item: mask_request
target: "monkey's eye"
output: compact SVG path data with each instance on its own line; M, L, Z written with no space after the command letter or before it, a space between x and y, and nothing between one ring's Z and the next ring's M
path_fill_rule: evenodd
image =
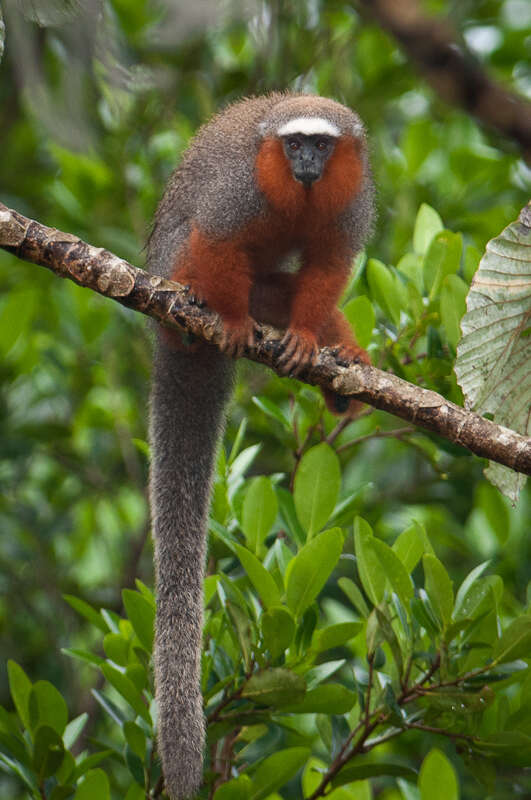
M317 149L322 152L326 151L328 149L329 145L327 141L323 139L324 140L318 140L316 144Z
M301 146L299 141L295 139L290 139L288 142L288 146L290 150L294 152L298 150Z

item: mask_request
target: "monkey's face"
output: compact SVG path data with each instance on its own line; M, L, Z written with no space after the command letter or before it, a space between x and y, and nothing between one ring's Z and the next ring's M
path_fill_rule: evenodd
M295 133L281 137L284 153L290 165L294 179L309 189L313 183L321 178L327 161L333 152L335 145L335 137L324 134L310 134Z

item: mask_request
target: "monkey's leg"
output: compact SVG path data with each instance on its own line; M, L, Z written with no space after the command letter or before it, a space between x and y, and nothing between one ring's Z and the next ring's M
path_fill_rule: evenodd
M224 324L224 334L221 346L225 354L237 357L242 355L245 347L253 345L255 328L249 313L249 297L251 282L249 258L237 239L217 239L208 237L197 228L193 228L184 256L177 263L171 277L189 285L193 293L221 316Z

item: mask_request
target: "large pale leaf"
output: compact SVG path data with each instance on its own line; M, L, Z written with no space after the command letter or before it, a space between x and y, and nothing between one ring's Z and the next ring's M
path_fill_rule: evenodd
M512 223L497 237L489 242L474 278L467 299L467 312L461 321L462 337L457 349L458 355L455 366L457 379L465 395L467 406L481 414L492 413L494 421L524 434L531 433L531 313L531 203L521 212L519 220ZM491 463L486 472L488 479L514 502L525 481L524 476L498 464Z

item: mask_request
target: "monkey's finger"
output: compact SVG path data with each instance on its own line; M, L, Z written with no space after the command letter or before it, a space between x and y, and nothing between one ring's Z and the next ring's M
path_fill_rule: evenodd
M284 369L287 374L292 376L296 376L302 372L306 368L313 365L315 361L315 357L303 351L297 350L290 360L284 365Z
M295 376L301 372L307 367L315 365L317 358L318 350L317 346L303 340L298 342L298 344L292 356L287 362L283 364L284 370L289 374Z
M283 351L279 359L279 364L282 365L285 361L290 359L295 351L298 345L298 338L294 334L287 332L281 341L280 345Z

